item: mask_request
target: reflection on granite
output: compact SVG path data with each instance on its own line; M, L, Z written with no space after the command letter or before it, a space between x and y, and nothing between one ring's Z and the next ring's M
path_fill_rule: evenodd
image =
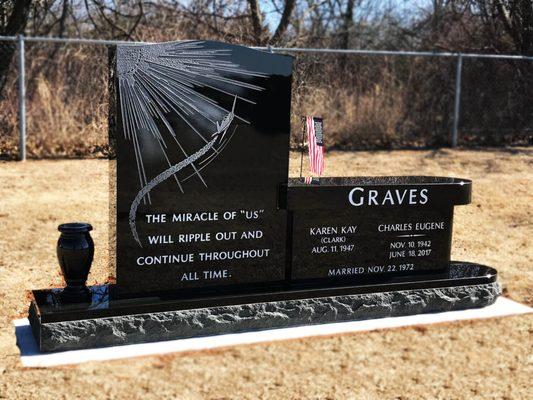
M467 277L475 276L479 276L495 274L496 272L491 268L487 270L487 267L478 264L470 263L463 263L459 264L451 263L448 272L448 274L451 279L459 279Z
M64 304L61 300L60 295L63 289L58 288L47 291L45 304L49 307L50 310L54 310L64 309L69 307L76 308L81 308L85 310L92 310L109 308L109 285L97 285L89 287L91 295L91 303L82 303Z

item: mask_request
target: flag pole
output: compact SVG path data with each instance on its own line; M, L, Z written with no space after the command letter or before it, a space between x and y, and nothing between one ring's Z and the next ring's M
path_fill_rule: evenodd
M302 127L302 142L301 157L300 174L300 178L304 177L303 176L302 174L303 168L303 159L304 155L305 139L305 127L306 117L304 116L301 117Z

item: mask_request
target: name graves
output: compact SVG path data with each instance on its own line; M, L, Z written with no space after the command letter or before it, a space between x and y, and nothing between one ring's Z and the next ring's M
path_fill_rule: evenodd
M364 279L386 280L388 276L396 274L413 274L442 271L449 266L452 236L453 206L470 203L472 181L452 178L412 176L402 177L322 178L319 185L307 185L300 179L290 180L287 189L287 207L290 211L292 234L291 278L295 280L322 279L353 281Z

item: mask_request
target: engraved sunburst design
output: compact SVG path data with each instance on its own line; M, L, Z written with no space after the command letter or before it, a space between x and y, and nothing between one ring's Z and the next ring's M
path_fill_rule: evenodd
M151 204L150 191L160 183L173 176L180 191L184 192L182 183L195 175L207 188L207 183L200 172L221 152L231 139L237 127L236 123L231 135L225 135L236 119L244 123L250 123L236 112L238 101L256 104L249 98L250 93L264 89L245 80L256 77L265 78L269 75L247 70L231 61L232 49L206 49L206 42L193 41L149 45L126 45L117 47L117 76L124 137L132 142L139 179L140 190L130 206L129 221L132 234L136 242L142 247L136 228L136 211L141 202ZM152 135L159 145L160 155L169 168L151 178L147 176L143 160L143 146L139 135ZM174 115L182 120L205 145L189 155L183 144L188 137L174 131L168 115ZM212 98L199 91L216 93L232 100L232 109L227 109ZM168 146L176 146L183 158L177 161L169 159ZM189 165L192 169L192 173L179 180L176 174ZM170 133L171 143L166 142L157 123Z

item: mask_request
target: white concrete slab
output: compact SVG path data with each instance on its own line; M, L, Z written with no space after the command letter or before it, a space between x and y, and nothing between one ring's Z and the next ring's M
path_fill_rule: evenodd
M468 310L369 320L326 324L241 333L149 343L52 353L40 353L32 334L28 319L21 319L13 321L16 329L17 344L20 350L22 364L27 367L48 367L94 361L110 360L142 356L166 354L175 352L198 351L222 347L318 336L385 329L457 321L501 317L533 312L532 308L501 296L493 305L484 308Z

